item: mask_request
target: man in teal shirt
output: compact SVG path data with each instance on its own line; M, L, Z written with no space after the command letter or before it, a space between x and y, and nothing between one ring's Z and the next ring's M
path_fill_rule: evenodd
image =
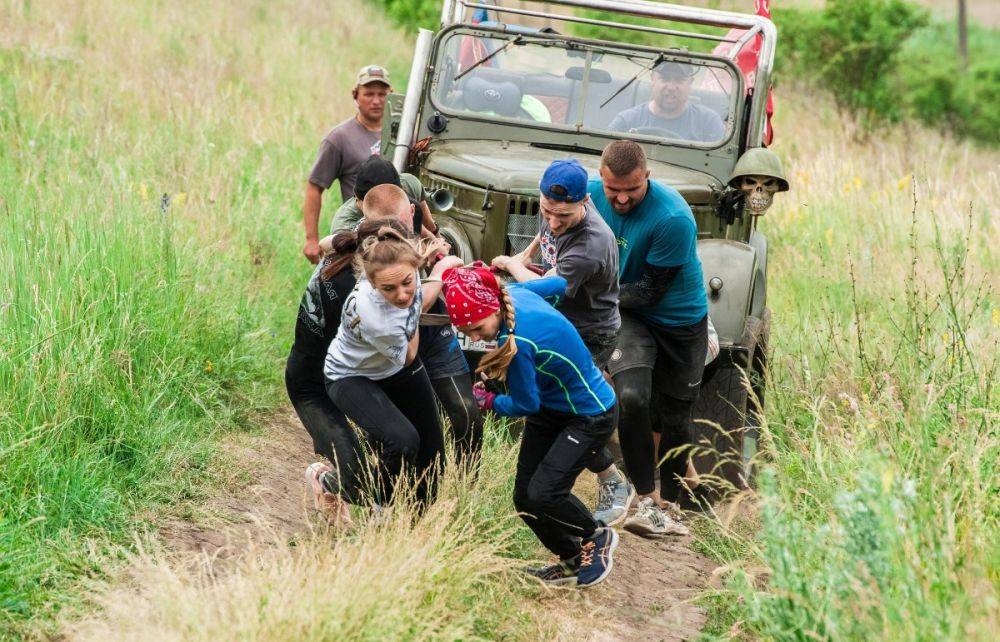
M683 447L691 445L691 409L697 397L704 368L708 337L707 302L701 264L696 251L698 230L690 208L677 191L650 179L643 149L633 141L622 140L611 143L603 152L599 180L591 180L587 189L595 206L616 237L619 253L619 274L622 326L617 347L608 366L620 403L619 438L627 471L641 500L635 515L626 521L625 528L639 535L652 536L686 533L686 528L663 512L663 503L680 500L689 454ZM660 462L660 493L653 487L656 462ZM653 431L660 433L659 450L654 452Z

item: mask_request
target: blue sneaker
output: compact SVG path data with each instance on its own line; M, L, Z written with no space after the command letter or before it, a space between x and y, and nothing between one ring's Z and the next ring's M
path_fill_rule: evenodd
M525 571L530 575L538 579L547 584L557 586L575 586L578 580L578 576L580 557L578 556L572 560L560 561L547 566L534 568L526 568Z
M591 537L583 540L580 558L580 565L577 582L577 586L584 587L596 585L605 579L611 572L613 565L613 554L619 543L619 535L610 527L604 526L597 529Z

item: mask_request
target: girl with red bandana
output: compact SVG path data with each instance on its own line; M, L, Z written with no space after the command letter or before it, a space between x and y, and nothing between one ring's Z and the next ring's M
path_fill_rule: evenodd
M572 486L593 453L604 446L615 425L617 399L601 374L576 330L567 319L541 297L565 292L566 282L560 277L550 277L519 285L504 286L484 266L447 269L442 275L448 312L453 325L472 340L496 341L499 347L482 358L478 372L507 384L508 393L497 395L477 384L475 392L479 406L505 416L526 418L515 478L514 505L544 546L559 557L558 563L528 571L548 583L590 586L603 580L611 571L618 535L609 527L594 520L589 510L572 493Z

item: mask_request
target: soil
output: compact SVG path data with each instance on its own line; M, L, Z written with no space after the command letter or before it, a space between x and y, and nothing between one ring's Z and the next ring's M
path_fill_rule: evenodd
M303 474L307 465L316 459L311 441L292 410L275 414L265 435L236 437L224 444L222 490L212 496L197 499L197 513L183 507L177 516L167 520L160 529L160 536L167 549L176 554L207 554L222 562L244 547L249 540L271 542L292 537L308 529L312 500L306 490Z
M203 559L205 554L215 557L216 570L224 572L233 551L243 550L247 541L270 542L293 537L309 529L313 509L303 478L304 468L316 458L309 438L291 410L276 414L266 434L226 443L224 461L233 462L217 495L198 499L199 512L173 518L160 528L162 540L173 556ZM706 613L692 601L707 585L716 564L692 550L690 538L643 539L619 529L620 542L611 576L600 585L584 591L572 589L553 590L543 597L546 615L554 618L560 639L599 642L609 641L646 642L689 640L695 638L705 623ZM596 487L592 476L584 475L577 491L589 501ZM239 477L252 470L255 476L249 483ZM225 489L242 489L239 494Z

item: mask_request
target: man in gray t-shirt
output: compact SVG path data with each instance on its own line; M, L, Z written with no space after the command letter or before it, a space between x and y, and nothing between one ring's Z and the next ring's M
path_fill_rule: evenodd
M636 132L696 142L721 142L725 136L726 128L720 116L712 109L689 102L694 77L698 71L696 66L673 62L663 62L654 69L651 80L651 100L635 106L616 115L609 125L609 130L621 132Z
M539 278L538 274L527 268L536 249L540 248L543 262L550 272L565 278L567 282L566 296L557 307L576 328L594 355L598 366L602 368L606 365L603 344L612 345L622 322L618 308L618 252L614 234L589 200L586 189L588 176L585 169L575 160L553 161L543 176L541 184L539 233L525 251L513 257L500 256L493 259L492 265L509 273L520 282Z
M339 180L342 199L346 200L354 196L354 187L360 165L371 156L379 154L383 114L388 94L391 89L387 70L375 65L370 65L360 69L352 94L358 110L355 116L332 129L322 141L317 159L307 182L303 210L303 215L306 238L303 253L312 263L317 263L322 255L319 245L319 219L322 207L322 193L330 188L335 180Z

